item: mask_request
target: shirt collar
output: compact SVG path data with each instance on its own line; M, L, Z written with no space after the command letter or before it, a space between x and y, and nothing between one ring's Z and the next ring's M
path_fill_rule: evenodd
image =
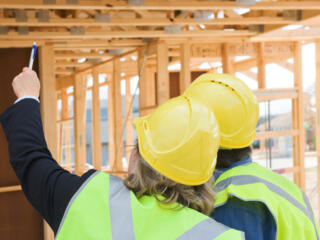
M235 167L243 165L246 165L252 162L252 160L251 156L245 156L239 161L235 162L228 168L224 168L218 169L216 168L214 172L214 178L216 179L222 174L226 171Z

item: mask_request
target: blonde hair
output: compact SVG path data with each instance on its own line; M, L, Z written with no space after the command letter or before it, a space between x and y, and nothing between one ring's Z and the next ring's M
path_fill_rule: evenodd
M143 160L140 154L137 145L137 158L135 162L135 173L128 176L124 181L125 185L136 194L138 198L147 195L154 196L160 203L168 205L175 203L179 203L186 207L188 207L198 211L208 216L212 212L214 201L213 180L211 179L207 182L201 185L193 186L184 185L171 180L157 172ZM160 194L163 198L159 199Z

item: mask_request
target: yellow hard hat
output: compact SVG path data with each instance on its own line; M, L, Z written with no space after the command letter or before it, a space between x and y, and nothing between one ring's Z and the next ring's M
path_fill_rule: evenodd
M210 73L206 73L198 77L189 87L185 92L184 95L198 100L208 105L213 111L219 125L221 141L220 143L220 147L229 148L243 148L251 145L255 138L255 130L259 116L259 107L257 99L253 93L244 82L230 74Z
M181 96L169 100L161 105L151 114L144 117L134 119L134 125L136 129L138 138L140 154L148 164L158 172L170 179L176 182L187 185L199 185L204 183L210 179L215 167L218 148L220 139L218 125L213 113L208 107L191 98L185 96Z

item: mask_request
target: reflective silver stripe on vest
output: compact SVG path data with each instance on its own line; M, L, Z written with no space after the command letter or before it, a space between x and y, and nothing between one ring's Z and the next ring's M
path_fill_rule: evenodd
M219 192L225 189L228 185L232 184L233 185L244 185L258 183L262 183L269 188L269 190L282 197L288 201L297 208L305 214L311 221L315 227L315 230L317 234L317 239L319 240L318 231L317 231L313 215L313 212L310 205L308 200L303 191L302 192L307 208L294 198L288 193L278 186L264 179L251 175L241 175L237 176L233 176L223 180L216 184L215 187L216 191ZM214 207L218 207L226 203L222 203L220 204ZM255 200L258 201L260 200Z
M91 179L97 175L97 174L101 172L97 171L88 177L88 178L81 186L76 192L73 196L69 202L65 211L63 217L61 221L57 232L55 238L56 240L58 237L58 235L63 225L70 208L76 198L85 187Z
M210 218L209 218L200 222L177 238L177 240L193 240L197 239L206 240L212 240L230 229L222 224L219 223Z
M109 176L109 205L111 225L112 239L115 240L134 240L135 238L133 222L131 204L130 192L125 186L120 178L110 175Z
M319 234L315 220L315 219L311 205L308 198L307 198L306 194L302 191L303 196L305 204L306 204L308 211L309 215L310 214L309 218L311 218L314 226L315 228L316 233L317 237L317 240L319 240Z

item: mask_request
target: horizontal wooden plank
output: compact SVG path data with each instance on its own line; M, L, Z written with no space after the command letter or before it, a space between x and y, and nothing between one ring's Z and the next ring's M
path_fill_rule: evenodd
M281 99L293 99L298 97L298 89L296 88L285 88L283 89L262 89L253 91L257 98L259 102L269 101Z
M279 174L285 174L292 173L300 171L299 167L291 167L289 168L285 168L273 169L271 170Z
M188 31L183 31L175 33L170 33L160 30L131 30L129 31L88 31L83 34L74 35L69 32L53 31L33 31L26 35L19 35L18 32L10 32L6 35L0 35L0 40L3 39L17 40L21 39L25 40L30 39L34 40L53 39L92 39L96 39L127 38L145 38L168 37L212 37L216 36L223 37L248 37L256 35L256 33L245 30L226 31L224 30L208 30L204 31L200 30Z
M22 189L20 185L16 185L16 186L0 187L0 193L3 193L10 192L23 190Z
M291 130L275 131L258 132L257 131L255 140L261 140L265 139L281 137L286 136L294 136L298 135L298 130L292 129Z
M265 17L247 17L241 18L241 22L238 18L228 18L218 19L218 18L208 21L201 21L190 18L191 19L171 18L139 18L129 19L119 18L117 19L111 18L110 21L102 22L98 22L93 19L72 18L66 19L52 19L48 22L41 22L37 19L29 19L25 22L17 22L15 18L0 18L0 26L19 26L42 27L67 27L80 26L89 27L96 26L94 27L122 26L167 26L174 25L178 24L183 26L186 25L197 25L201 24L210 26L219 25L249 25L270 24L274 24L278 25L285 24L298 24L297 21L289 19L285 19L281 17Z
M148 0L143 4L129 4L125 1L107 0L97 1L99 0L78 0L78 4L68 4L64 1L59 0L54 4L43 4L43 0L30 0L26 1L22 0L2 0L0 3L0 8L34 9L64 9L87 10L105 10L109 9L126 10L130 9L149 10L206 10L210 9L215 10L230 10L241 7L235 3L237 2L221 1L199 1L191 0L185 1L179 0L175 1L161 0L163 1ZM276 2L257 2L256 4L244 7L255 10L284 10L282 9L292 10L305 9L316 10L320 9L320 1L290 1L280 2Z

